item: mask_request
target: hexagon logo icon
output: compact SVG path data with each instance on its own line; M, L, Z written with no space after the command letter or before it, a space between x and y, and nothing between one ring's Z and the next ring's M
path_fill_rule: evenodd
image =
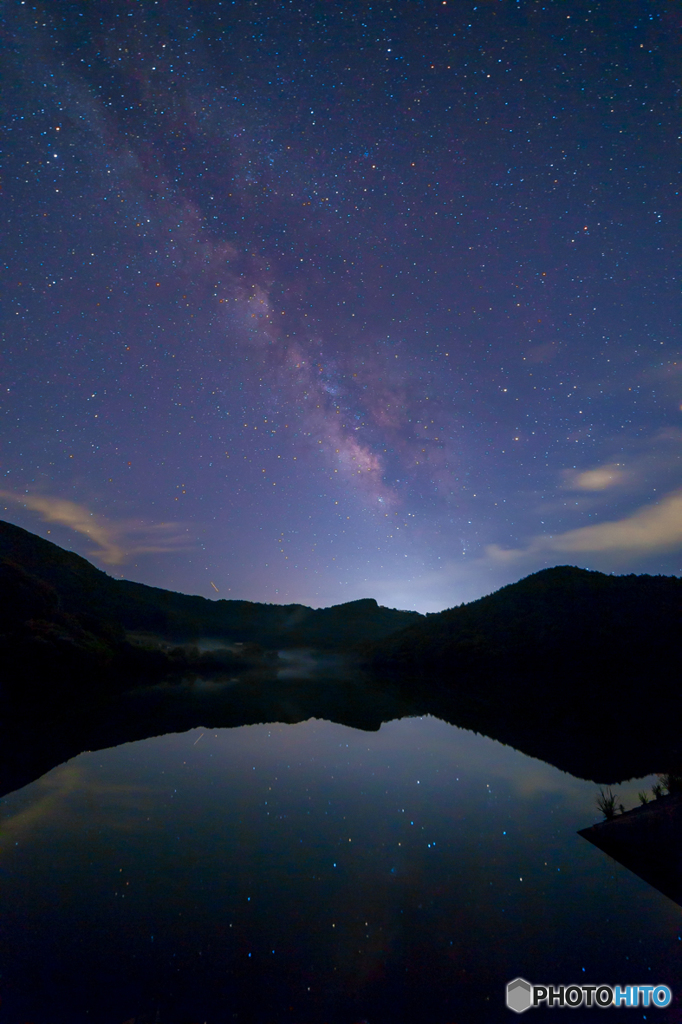
M517 978L507 984L506 995L506 1004L508 1008L517 1013L521 1013L531 1007L532 1003L532 987L524 978Z

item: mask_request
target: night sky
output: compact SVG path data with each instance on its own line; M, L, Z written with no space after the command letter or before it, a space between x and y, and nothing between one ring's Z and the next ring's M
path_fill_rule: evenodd
M5 0L0 9L3 178L0 516L84 555L111 574L204 596L327 605L369 596L391 606L435 611L481 595L547 565L571 564L614 572L682 573L682 361L677 273L679 9L672 3L564 0L405 0L401 2L177 0Z

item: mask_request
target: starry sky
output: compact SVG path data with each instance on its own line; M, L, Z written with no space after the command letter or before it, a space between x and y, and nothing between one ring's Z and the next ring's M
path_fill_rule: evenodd
M6 0L0 10L2 61L2 291L0 516L82 554L111 574L204 596L323 606L368 596L391 606L433 611L472 599L547 565L572 564L612 572L682 573L682 391L678 285L677 31L682 19L675 5L639 0L478 0L309 0L49 0Z

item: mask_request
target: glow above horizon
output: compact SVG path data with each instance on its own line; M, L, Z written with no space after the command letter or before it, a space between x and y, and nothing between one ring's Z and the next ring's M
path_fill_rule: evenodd
M680 573L682 544L678 300L669 271L677 234L672 212L674 85L673 14L636 1L624 11L561 3L382 5L337 4L302 13L285 3L170 3L122 8L112 2L15 5L2 16L10 41L5 189L12 217L2 245L8 273L3 372L4 452L0 515L80 553L117 575L189 593L320 606L373 595L382 604L431 611L470 600L546 565L571 563L607 571Z

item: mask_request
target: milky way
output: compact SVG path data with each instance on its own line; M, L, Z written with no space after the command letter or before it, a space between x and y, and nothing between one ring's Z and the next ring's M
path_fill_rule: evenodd
M479 595L546 565L570 563L608 571L682 572L681 412L677 228L676 9L655 3L515 2L313 3L120 0L33 3L13 0L1 8L4 79L4 279L0 515L87 556L112 574L204 595L325 605L370 595L390 605L435 610Z

